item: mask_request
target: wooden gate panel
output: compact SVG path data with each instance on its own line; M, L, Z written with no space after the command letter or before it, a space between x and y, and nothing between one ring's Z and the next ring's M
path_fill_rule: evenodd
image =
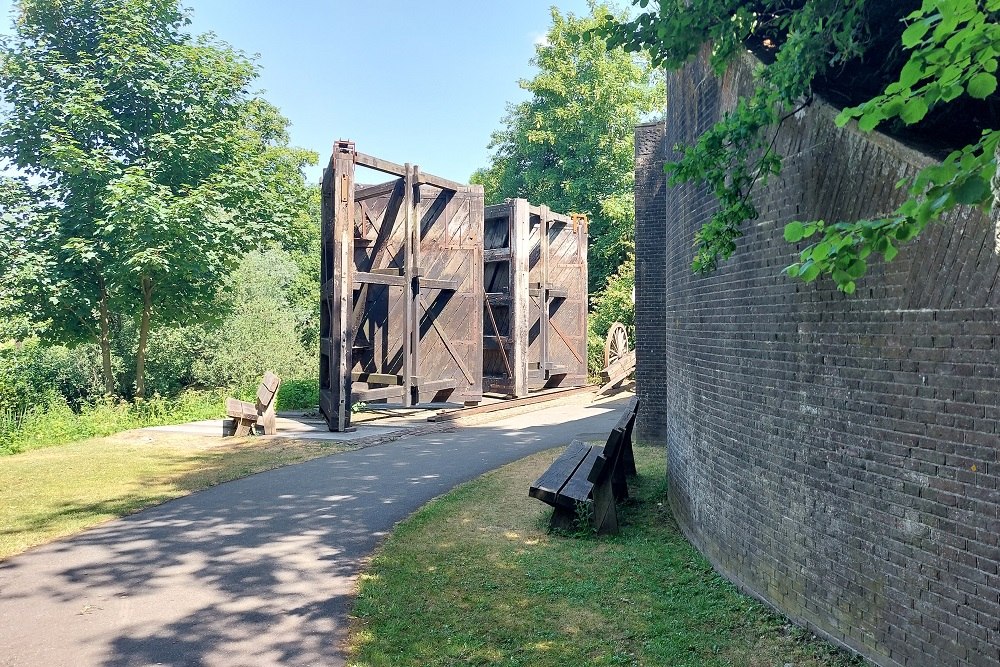
M557 386L578 386L586 383L587 245L585 217L553 214L546 206L532 207L524 200L510 200L504 204L486 208L484 281L487 294L484 305L484 390L522 397L531 390Z
M396 164L356 152L351 142L338 142L323 181L323 226L320 405L331 431L349 429L351 408L355 401L399 401L405 406L433 399L475 403L482 399L482 331L479 317L482 301L482 224L483 194L481 186L466 186L420 172L416 166ZM355 187L354 165L362 165L396 177L385 184Z
M482 327L478 316L483 296L482 254L483 196L481 187L463 187L456 192L425 185L420 188L416 209L420 223L420 305L419 318L420 328L417 376L418 401L423 402L448 397L450 401L477 402L482 399ZM445 378L455 381L451 388Z

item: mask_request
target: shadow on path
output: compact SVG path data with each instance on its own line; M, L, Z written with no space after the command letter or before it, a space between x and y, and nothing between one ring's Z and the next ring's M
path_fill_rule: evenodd
M477 475L533 453L568 442L579 433L609 431L623 402L594 406L557 407L496 423L417 437L298 464L224 484L111 523L0 564L0 665L26 667L34 665L342 665L341 646L360 564L395 523L432 498Z

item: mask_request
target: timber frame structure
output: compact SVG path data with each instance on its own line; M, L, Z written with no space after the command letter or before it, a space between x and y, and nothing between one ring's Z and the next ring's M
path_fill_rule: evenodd
M322 208L320 408L331 431L350 430L352 407L356 401L398 400L404 407L437 399L474 404L482 399L483 186L461 184L420 172L416 165L400 165L357 152L353 141L338 141L322 179ZM362 166L396 177L389 182L365 187L355 183L355 166Z
M502 204L485 207L484 216L484 346L483 391L519 397L542 388L573 387L587 384L587 312L588 308L587 217L576 214L566 215L555 213L545 206L534 206L524 199L511 199Z

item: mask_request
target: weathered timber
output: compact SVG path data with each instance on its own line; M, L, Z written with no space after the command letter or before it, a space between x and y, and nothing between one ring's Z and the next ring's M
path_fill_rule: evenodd
M632 432L638 409L638 400L632 397L610 434L604 446L591 445L575 439L542 475L529 487L529 495L554 507L551 523L553 527L572 528L586 515L597 533L616 533L618 529L616 502L628 499L627 477L636 474L634 455L632 448Z
M484 303L484 391L496 391L518 397L543 388L580 386L587 383L586 315L587 311L587 236L584 216L568 216L554 213L546 206L533 206L523 199L513 199L502 204L487 207L484 216L484 283L487 293Z
M405 407L427 399L477 403L482 397L482 230L483 196L481 186L467 186L421 172L414 164L399 164L356 152L350 142L338 142L324 178L321 343L321 409L332 431L349 427L352 401L400 400ZM355 188L354 170L359 165L399 177L389 183ZM344 295L344 282L350 283L346 299L336 304L336 297ZM347 261L338 265L341 250L346 250Z
M276 398L281 382L280 378L269 370L264 376L256 392L255 402L251 403L230 397L226 399L225 405L227 415L230 419L223 422L223 435L245 436L259 428L264 435L273 435L276 431L276 414L275 410Z

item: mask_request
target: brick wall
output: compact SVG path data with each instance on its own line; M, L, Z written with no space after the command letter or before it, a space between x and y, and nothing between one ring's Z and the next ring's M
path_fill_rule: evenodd
M747 224L736 257L707 278L691 274L693 234L712 213L713 201L699 186L658 187L651 156L671 154L670 146L692 141L750 86L746 63L716 79L702 58L669 79L666 125L637 129L637 379L645 413L641 434L667 445L670 504L681 527L723 574L797 621L883 665L1000 665L1000 309L999 271L995 226L978 211L960 210L906 246L892 264L873 266L852 298L839 293L828 279L808 286L779 274L797 255L782 239L783 224L798 219L856 219L891 212L901 199L893 184L928 163L926 158L886 138L834 127L834 110L819 102L781 128L776 145L785 158L784 172L756 194L761 219Z
M666 177L664 171L664 122L639 125L635 131L635 197L636 219L661 221L661 224L636 226L636 322L643 322L643 332L635 340L636 358L637 393L644 405L657 405L662 399L666 361L665 335L666 331L666 295L665 286L666 270L663 222L666 211ZM635 431L637 440L645 442L662 442L666 430L665 411L642 411L639 416Z

